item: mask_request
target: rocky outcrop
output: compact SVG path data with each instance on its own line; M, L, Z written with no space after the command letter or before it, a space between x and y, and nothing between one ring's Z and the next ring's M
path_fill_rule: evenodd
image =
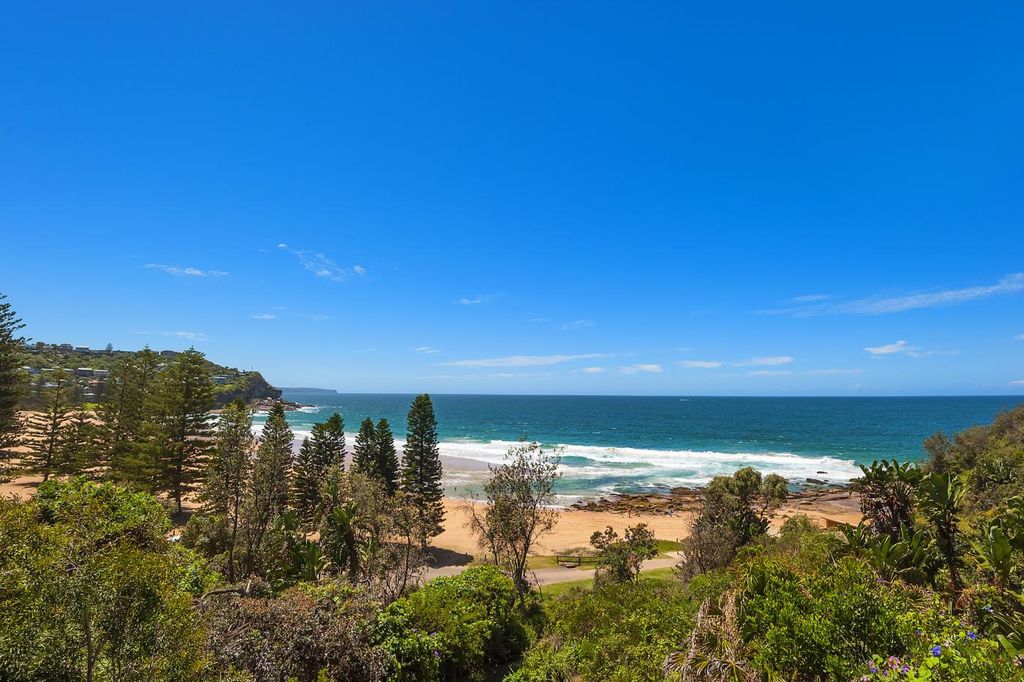
M570 507L584 511L601 511L628 514L670 515L694 511L698 508L701 490L696 488L679 487L671 489L667 494L622 494L594 499L577 501ZM834 484L820 485L789 493L789 504L809 505L821 502L833 502L850 500L856 495L846 487Z
M256 371L242 373L237 380L226 386L216 394L218 406L222 406L236 399L240 399L247 403L254 403L264 400L279 400L283 391L274 387L267 382L260 372Z

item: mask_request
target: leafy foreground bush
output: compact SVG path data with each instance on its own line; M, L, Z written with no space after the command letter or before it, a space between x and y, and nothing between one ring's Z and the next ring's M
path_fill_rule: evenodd
M591 591L575 590L555 600L549 607L549 626L544 635L527 654L520 669L507 679L516 682L555 682L571 680L597 681L654 680L663 679L662 666L665 656L685 639L693 625L693 615L705 598L716 598L727 585L728 576L715 574L698 577L685 586L673 581L642 581L637 583L605 584Z
M492 566L482 566L468 569L455 577L434 579L412 594L390 605L379 620L380 645L391 657L396 679L428 682L434 680L487 680L504 666L517 660L529 644L530 621L539 617L538 607L531 603L524 610L520 608L514 582Z
M22 504L0 499L0 680L198 680L207 667L198 614L192 608L191 590L203 590L211 580L192 553L169 545L164 536L169 529L167 515L152 495L133 493L109 484L97 485L80 479L65 483L50 482L40 485L36 500Z
M377 680L386 678L388 666L386 656L373 644L376 607L363 593L339 583L315 584L303 583L274 597L212 598L206 607L209 636L208 645L220 671L244 671L257 680Z
M878 582L875 574L864 564L852 558L847 558L812 573L799 575L772 561L760 561L747 568L739 615L741 633L751 648L753 668L792 679L795 674L801 679L850 679L863 672L863 664L874 652L883 651L901 654L909 649L913 634L912 624L899 616L911 610L914 595L904 587Z

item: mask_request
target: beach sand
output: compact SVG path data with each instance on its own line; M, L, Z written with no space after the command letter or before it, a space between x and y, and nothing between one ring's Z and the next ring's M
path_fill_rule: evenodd
M537 553L543 555L562 553L575 548L590 548L589 540L592 533L610 526L622 536L626 526L647 523L659 539L678 540L688 535L689 515L630 515L607 512L594 512L569 509L562 511L552 532L543 537L537 547ZM461 553L473 555L481 554L476 539L467 526L469 518L464 501L449 498L444 500L445 512L444 531L432 541L434 545Z
M544 536L537 545L537 554L546 555L566 552L573 549L590 547L589 540L592 533L610 526L621 536L626 527L644 523L662 540L680 540L689 536L689 526L692 515L688 513L678 513L674 515L623 513L568 509L560 512L558 521L551 533ZM856 498L841 492L812 502L802 501L785 505L775 512L771 519L772 532L776 532L786 519L794 516L805 515L821 528L844 524L856 525L862 518ZM467 527L469 516L463 500L447 498L444 502L445 510L444 531L432 541L435 546L474 556L481 554L475 537Z

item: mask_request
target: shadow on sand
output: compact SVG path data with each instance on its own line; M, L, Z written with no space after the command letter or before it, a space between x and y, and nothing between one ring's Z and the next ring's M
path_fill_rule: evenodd
M472 555L463 553L448 549L437 547L428 547L427 551L430 558L429 565L433 568L439 568L449 566L463 566L469 564L473 559Z

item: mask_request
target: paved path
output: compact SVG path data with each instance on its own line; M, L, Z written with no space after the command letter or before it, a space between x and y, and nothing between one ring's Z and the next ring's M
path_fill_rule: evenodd
M540 585L546 585L594 578L595 568L567 568L559 566L536 569L529 572L532 583ZM665 555L645 562L641 570L643 572L675 566L679 562L680 552L672 552ZM436 577L445 577L457 575L470 566L466 565L457 566L453 565L436 568L427 569L422 578L424 582Z

